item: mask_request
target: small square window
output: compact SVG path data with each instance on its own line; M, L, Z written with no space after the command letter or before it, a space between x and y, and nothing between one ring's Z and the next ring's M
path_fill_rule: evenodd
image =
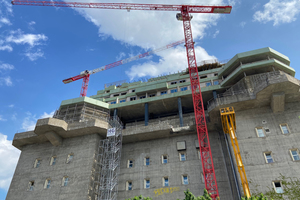
M163 164L167 164L168 162L168 156L166 155L162 155L162 162Z
M132 89L131 92L135 92L135 89Z
M62 186L67 186L68 184L69 179L68 176L64 176L62 180Z
M254 128L256 129L257 136L260 137L265 137L265 132L263 127Z
M163 187L169 187L169 181L168 177L163 177Z
M56 156L52 156L51 158L50 165L55 165L56 163L57 157Z
M49 189L50 188L51 180L52 179L47 179L45 180L44 189Z
M185 185L189 184L188 183L188 176L187 175L183 175L182 178L182 183Z
M127 181L126 184L126 190L129 190L127 191L132 190L132 181Z
M126 99L121 99L123 100L119 100L120 103L126 102Z
M287 134L290 133L289 128L287 124L280 124L280 127L283 134Z
M150 188L150 179L145 179L144 182L144 188L146 189Z
M274 181L273 183L274 189L276 193L283 193L283 189L280 181Z
M179 90L176 89L171 89L171 93L175 93Z
M184 153L179 153L180 161L186 161L186 154Z
M147 157L145 159L145 165L148 166L150 165L150 159L151 158Z
M69 154L67 158L66 164L67 163L69 163L73 160L74 154Z
M34 189L34 181L30 181L28 185L28 191L33 191Z
M293 161L299 161L300 159L299 154L299 150L297 149L294 149L290 150L290 153L292 157Z
M134 164L134 161L132 160L128 160L127 168L133 168Z
M167 91L161 91L161 93L159 94L163 95L167 94Z
M185 91L189 88L185 87L180 88L181 91Z
M268 152L264 153L264 154L266 162L267 163L273 163L274 162L272 156L271 152Z
M34 168L38 168L39 167L41 163L41 159L36 159L34 164Z

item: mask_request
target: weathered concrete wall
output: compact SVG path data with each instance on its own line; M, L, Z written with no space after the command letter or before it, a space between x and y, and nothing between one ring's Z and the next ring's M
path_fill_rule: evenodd
M91 179L91 172L94 160L94 155L99 142L99 137L96 133L92 135L89 135L66 139L64 139L61 146L55 147L49 142L24 146L21 153L10 188L7 195L6 200L17 200L24 199L22 200L61 199L66 199L79 200L88 199L88 191ZM62 187L62 180L63 176L69 176L69 181L68 186ZM44 183L47 178L51 178L51 188L47 189L44 189ZM74 157L71 162L67 164L66 160L69 153L74 153ZM34 162L38 157L42 160L40 165L38 168L34 168ZM28 191L28 185L29 181L34 181L34 191ZM57 156L57 160L55 165L51 166L50 161L52 156Z
M205 186L201 179L202 166L198 154L199 149L196 148L195 143L197 139L196 133L184 136L179 134L175 137L132 143L128 143L123 145L120 175L119 180L119 194L118 199L122 200L133 197L137 195L149 196L156 200L176 199L179 198L184 199L184 193L182 192L189 188L194 195L202 195ZM223 199L232 199L232 197L224 162L222 151L220 144L219 137L217 132L209 132L212 153L219 190L219 192ZM179 151L177 151L176 144L180 141L186 141L186 161L180 161L179 156ZM189 183L188 185L182 185L181 176L185 174L188 175ZM126 181L132 181L134 190L126 191ZM169 177L169 187L163 187L162 177ZM144 189L144 179L150 178L150 189ZM127 163L129 159L134 159L134 168L127 168ZM162 155L168 154L168 164L162 164ZM145 157L150 157L150 165L145 167L144 163Z
M237 136L246 173L248 180L254 184L250 184L250 191L254 193L257 189L261 192L267 191L267 187L273 188L272 181L274 181L282 174L289 177L296 177L300 178L300 162L293 161L289 152L289 149L300 149L300 103L286 103L284 112L274 113L270 107L265 107L240 111L236 111ZM270 133L266 133L266 137L262 138L258 138L255 129L257 127L269 128ZM266 163L263 152L272 152L274 163ZM287 123L291 132L288 134L282 134L279 124Z

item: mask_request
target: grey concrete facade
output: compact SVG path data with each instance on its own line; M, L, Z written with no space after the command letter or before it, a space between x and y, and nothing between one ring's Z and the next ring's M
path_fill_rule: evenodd
M98 147L100 137L96 134L91 135L81 136L63 140L62 145L60 146L54 146L49 142L38 144L27 145L22 148L22 152L17 166L7 195L6 200L18 200L22 199L26 200L55 199L88 199L90 184L91 186L92 176L91 172L93 168L95 153ZM67 186L62 186L62 180L64 176L68 176L69 180ZM51 179L50 188L46 189L44 187L45 181L49 178ZM55 165L50 165L51 157L55 155L57 159ZM41 163L38 168L34 168L35 159L40 159ZM29 191L29 181L34 181L33 191ZM74 156L70 163L66 163L69 154L73 154Z
M95 157L100 139L106 138L106 132L109 126L106 120L108 115L113 113L117 109L118 117L124 122L123 137L123 144L119 182L119 193L118 200L124 200L138 195L149 196L155 200L184 199L184 190L189 189L197 196L203 193L204 185L202 178L202 164L199 158L195 120L191 93L190 89L179 91L180 86L188 86L188 74L180 73L163 79L153 80L148 83L141 83L125 84L118 88L111 86L100 92L92 98L84 97L64 101L54 117L38 120L34 131L15 134L13 145L22 151L6 200L29 199L51 199L94 200L94 189L93 180L95 173ZM204 76L203 83L211 82L202 92L211 149L219 192L221 199L238 200L239 190L243 194L232 148L229 140L227 141L222 130L219 109L232 106L236 112L237 137L248 180L251 181L250 188L251 193L260 192L272 187L280 173L289 177L300 177L300 161L293 161L290 150L300 150L300 81L293 77L294 71L289 65L288 58L271 49L265 48L255 51L238 54L225 65L205 71L206 65L199 69ZM155 92L158 96L148 97L147 92L145 97L131 101L119 102L119 93L124 92L127 99L132 95L143 95L145 91L151 93ZM63 176L69 176L68 186L61 186ZM45 179L51 178L51 188L44 189ZM272 156L273 162L268 164L264 153L268 153ZM54 167L50 165L51 156L57 156L57 161ZM67 156L73 152L74 157L71 163L66 163ZM34 168L35 159L42 159L39 168ZM263 129L265 137L258 137L257 129ZM281 125L287 126L289 133L283 134ZM168 163L162 164L162 155L168 156ZM163 186L163 177L168 177L169 185ZM188 184L183 184L182 175L188 176ZM28 190L30 181L34 181L33 191ZM182 114L178 109L178 98L180 98L182 109ZM271 55L277 60L276 65L269 61ZM145 189L145 180L150 180L150 187ZM169 89L167 94L159 95L161 90ZM180 153L185 155L185 161L180 161ZM127 182L132 183L132 190L127 190L128 186ZM150 165L145 165L145 158L149 158ZM149 112L145 116L145 103ZM128 160L132 161L132 167L128 167ZM175 93L170 93L174 88L178 88ZM106 103L113 101L113 105ZM217 80L215 85L210 84ZM178 83L172 84L173 80Z

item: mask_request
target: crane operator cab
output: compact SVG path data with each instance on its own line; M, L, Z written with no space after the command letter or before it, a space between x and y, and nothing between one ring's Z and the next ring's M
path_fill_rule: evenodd
M86 71L83 71L79 74L82 75L88 75L89 74L89 70L84 70Z
M176 19L179 21L183 21L183 18L181 13L177 13L176 15ZM189 21L193 18L193 17L194 16L190 15Z

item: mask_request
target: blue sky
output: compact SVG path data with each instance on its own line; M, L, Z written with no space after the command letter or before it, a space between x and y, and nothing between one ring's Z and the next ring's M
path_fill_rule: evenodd
M11 142L15 133L33 129L37 119L51 116L63 100L79 97L82 81L77 81L66 85L62 83L63 79L77 75L82 71L87 69L91 70L127 57L139 54L183 39L183 24L175 19L176 12L131 11L115 10L82 9L24 6L12 6L8 0L0 0L0 114L0 200L5 198L19 154L18 150L11 146ZM297 71L296 76L299 80L300 62L299 52L300 40L299 34L300 30L299 21L300 4L299 0L254 0L250 1L234 0L172 0L173 4L200 4L204 5L221 4L229 4L234 7L230 15L194 14L192 27L196 48L197 63L202 60L215 59L223 60L232 58L237 53L265 47L270 47L282 53L290 58L292 67ZM153 56L135 61L106 71L91 75L88 96L96 94L97 90L104 89L104 84L120 80L136 80L143 77L150 77L186 69L187 65L185 49L182 45L175 48L160 52ZM121 2L150 3L144 0L110 0L109 2ZM167 0L151 0L151 3L171 3ZM104 0L93 0L93 2L108 2Z

